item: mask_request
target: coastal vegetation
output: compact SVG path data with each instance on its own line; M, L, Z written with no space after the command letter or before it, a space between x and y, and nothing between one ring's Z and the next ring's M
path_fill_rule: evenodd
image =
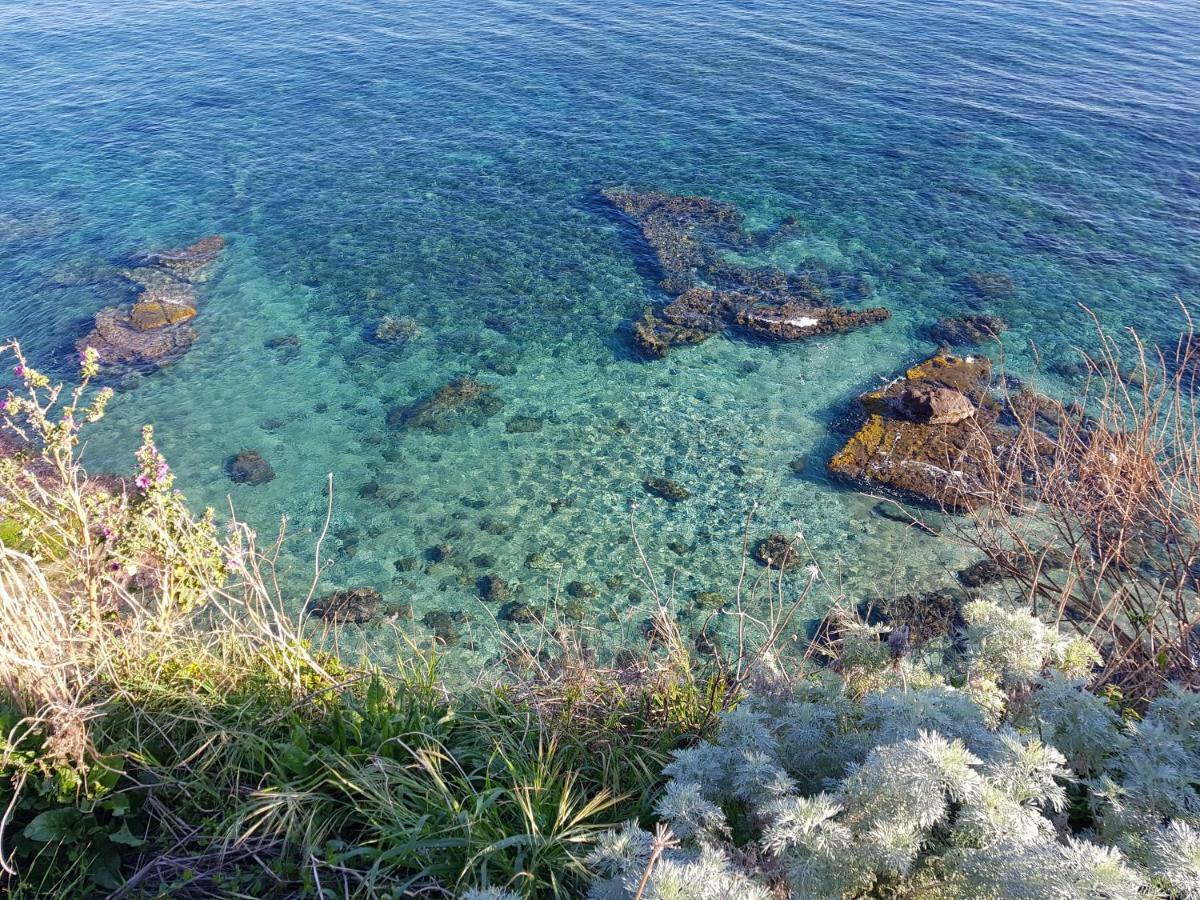
M923 499L960 513L948 537L979 549L982 559L962 574L964 597L838 601L803 640L799 615L824 575L798 535L748 536L736 595L695 598L713 619L734 625L728 646L706 628L688 641L675 618L671 590L646 571L660 613L645 623L645 646L603 660L571 628L545 622L538 644L510 638L496 668L468 682L443 676L438 652L416 646L395 661L341 659L318 625L350 619L373 598L351 590L320 597L321 540L307 596L284 596L275 569L279 542L263 546L249 526L190 509L148 427L128 477L84 472L81 436L103 417L110 398L95 350L83 348L79 388L58 386L8 346L17 384L2 403L6 432L0 468L0 720L0 876L10 896L525 897L669 898L766 897L1200 897L1200 706L1195 689L1200 457L1196 455L1192 340L1163 355L1135 344L1134 365L1103 334L1086 392L1065 405L1008 383L994 394L982 363L941 353L862 402L868 420L842 454L893 428L941 470ZM666 478L643 486L668 500L687 496ZM487 393L458 383L453 394L471 406ZM972 475L947 481L969 450ZM907 500L921 491L876 478ZM504 581L489 581L487 591L504 599ZM427 403L405 413L425 422Z

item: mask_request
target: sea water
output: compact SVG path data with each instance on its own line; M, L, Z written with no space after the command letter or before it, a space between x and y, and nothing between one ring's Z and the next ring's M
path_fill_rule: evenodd
M824 465L846 437L838 423L855 398L935 349L924 330L940 316L983 311L1005 319L1004 367L1024 375L1090 341L1089 307L1108 328L1138 327L1152 340L1167 340L1200 290L1200 7L1193 2L750 0L565 2L561 0L105 0L0 4L0 334L20 338L35 364L65 375L94 312L132 296L119 271L134 252L224 234L230 246L199 294L198 340L185 359L126 382L85 452L91 469L129 471L141 424L151 421L189 499L248 520L267 544L287 517L282 563L290 597L301 596L327 508L327 473L334 479L323 588L375 586L417 642L430 640L427 612L463 612L462 654L494 655L501 629L518 634L534 626L495 622L498 604L481 602L476 579L498 574L533 609L562 596L610 645L635 639L656 603L646 566L673 614L695 617L694 593L734 594L745 535L800 534L822 574L811 615L824 601L943 587L970 555L953 543L879 515L878 501L825 478ZM699 194L737 204L753 230L793 221L790 236L743 261L793 268L817 265L870 286L864 304L891 308L887 324L792 344L762 344L725 335L648 362L631 351L629 323L663 299L652 257L635 229L600 198L605 186ZM462 372L492 384L504 407L481 425L440 433L387 426L386 413L422 399ZM235 485L226 474L230 456L256 448L277 474L265 485ZM412 318L417 334L393 346L370 340L383 315ZM969 272L1005 274L1013 291L987 298L969 289ZM691 494L674 504L645 492L643 479L669 476ZM347 627L347 639L391 653L387 629ZM1043 373L1048 389L1070 392L1071 380Z

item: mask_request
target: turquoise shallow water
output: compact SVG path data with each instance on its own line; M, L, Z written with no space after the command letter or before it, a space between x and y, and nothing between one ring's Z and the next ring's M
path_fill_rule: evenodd
M141 423L151 421L192 499L224 509L227 499L265 534L290 517L297 582L324 511L325 473L336 473L330 587L370 584L421 614L430 610L465 610L484 654L493 649L491 612L476 599L475 578L500 573L536 604L571 580L594 582L585 620L611 636L632 635L649 610L629 535L632 503L650 562L686 605L692 591L733 589L745 512L759 502L754 534L801 528L828 576L827 590L857 596L941 583L962 560L959 549L872 513L874 502L823 478L824 464L840 442L829 426L848 400L933 349L922 329L941 315L981 308L1006 318L1008 367L1027 374L1033 340L1046 360L1061 359L1089 333L1081 302L1112 326L1135 325L1160 339L1182 324L1176 298L1194 301L1200 289L1200 9L1189 0L1158 2L639 2L233 2L85 2L0 5L0 333L20 337L39 364L64 366L96 310L130 296L116 270L130 252L223 233L231 243L202 296L198 343L180 363L127 385L87 451L93 468L128 467ZM885 325L796 345L763 345L721 337L649 363L630 353L628 323L662 298L646 247L597 194L607 185L703 194L738 204L756 229L794 217L802 228L755 259L790 267L821 261L835 273L866 280L894 317ZM388 428L384 416L466 371L494 384L505 407L482 426L442 434ZM234 486L224 474L227 457L246 446L261 450L278 475L265 486ZM365 340L383 314L413 317L421 332L399 348ZM969 271L1003 272L1014 280L1012 295L982 301L963 286ZM692 491L677 505L645 495L641 479L666 474ZM299 338L297 353L266 350L264 341L283 334ZM506 432L514 415L544 419L538 432ZM456 554L441 564L424 559L427 549L449 541ZM543 554L562 569L530 569L529 554ZM803 453L809 465L797 476L788 462Z

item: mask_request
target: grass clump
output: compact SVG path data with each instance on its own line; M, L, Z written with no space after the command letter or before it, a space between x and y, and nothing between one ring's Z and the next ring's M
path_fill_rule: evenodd
M79 461L79 429L101 418L111 393L90 391L96 357L84 356L82 385L70 394L30 367L12 345L20 387L4 401L6 440L0 467L0 613L6 626L0 634L0 880L10 896L357 896L451 896L506 891L518 896L579 896L590 875L585 859L597 834L630 818L648 821L669 753L714 722L711 694L702 698L692 670L664 651L649 652L618 670L584 664L583 648L565 640L534 655L515 647L511 666L500 676L450 690L439 676L437 656L417 650L390 666L349 665L322 649L274 588L273 551L260 552L253 531L234 521L222 532L211 512L193 516L147 428L131 478L88 477Z

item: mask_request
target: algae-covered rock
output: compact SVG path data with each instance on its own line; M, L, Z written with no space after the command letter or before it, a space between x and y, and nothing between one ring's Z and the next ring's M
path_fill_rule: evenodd
M502 602L509 599L512 595L512 591L507 581L501 576L494 574L488 574L479 579L477 583L477 588L482 599L492 602Z
M691 496L689 490L682 484L669 478L661 476L654 476L643 479L642 485L645 491L650 494L671 502L680 502L686 500Z
M1023 421L1037 415L1038 427L1053 428L1052 404L1044 416L1037 413L1046 404L1044 398L1017 393L1007 400L1008 406L988 393L992 363L983 357L940 353L909 369L902 378L858 398L867 420L828 464L830 473L894 491L907 497L952 510L970 508L988 500L991 466L1005 457L1018 411ZM1045 438L1045 452L1053 453L1053 440Z
M467 623L467 618L461 610L432 610L424 614L421 621L434 635L436 641L447 647L457 645L461 639L460 627Z
M75 343L81 353L90 346L98 353L101 366L107 371L150 371L161 367L182 357L196 340L197 333L184 319L173 325L149 329L140 329L134 326L132 319L132 308L127 306L105 308L95 315L93 331Z
M230 479L236 483L252 485L258 485L271 481L275 476L274 470L264 457L255 449L243 449L229 460L227 464L227 472Z
M419 336L421 332L419 323L413 318L406 316L398 316L389 314L382 317L376 324L371 337L378 343L388 345L397 345L402 344Z
M763 339L794 340L844 331L887 319L888 311L881 309L856 311L832 306L821 288L805 273L789 273L775 266L749 266L727 259L728 250L743 250L754 245L755 239L744 230L743 217L733 205L703 197L674 195L658 191L638 192L611 187L601 194L636 224L653 253L663 276L659 287L676 298L656 313L650 310L632 327L634 345L647 357L662 358L675 346L700 343L715 334L732 328Z
M387 414L387 424L392 427L405 428L421 428L437 433L443 433L462 427L477 427L501 410L505 402L493 394L495 386L468 375L461 375L454 378L429 396L409 406L393 410Z
M383 597L379 591L372 587L360 587L351 589L336 591L323 597L311 601L309 610L313 615L331 622L348 622L358 624L365 624L377 616L383 603Z
M509 419L505 423L505 429L507 433L514 433L518 434L529 433L533 433L541 431L544 425L544 419L531 416L519 415Z
M178 250L154 251L144 255L148 263L165 270L178 279L192 282L200 280L206 275L209 268L219 257L226 245L226 239L219 235L213 235L199 240Z
M141 289L134 303L107 307L96 313L91 331L75 343L79 352L91 348L98 352L101 369L108 373L124 374L135 371L152 371L181 358L196 340L197 333L189 323L198 313L193 284L200 281L225 246L225 239L214 235L179 250L154 252L142 255L143 265L126 272L126 276Z
M943 317L928 328L929 336L939 344L958 345L973 345L996 339L1007 327L1005 322L997 315L981 314L965 314Z
M965 283L972 290L981 296L988 298L1006 297L1014 291L1014 280L1007 274L995 272L971 271L965 276Z
M512 601L504 604L499 613L499 618L516 624L534 624L542 622L545 617L544 609L519 601Z
M787 536L781 533L774 533L756 543L754 550L754 558L761 564L767 567L785 571L799 566L802 561L799 554Z

